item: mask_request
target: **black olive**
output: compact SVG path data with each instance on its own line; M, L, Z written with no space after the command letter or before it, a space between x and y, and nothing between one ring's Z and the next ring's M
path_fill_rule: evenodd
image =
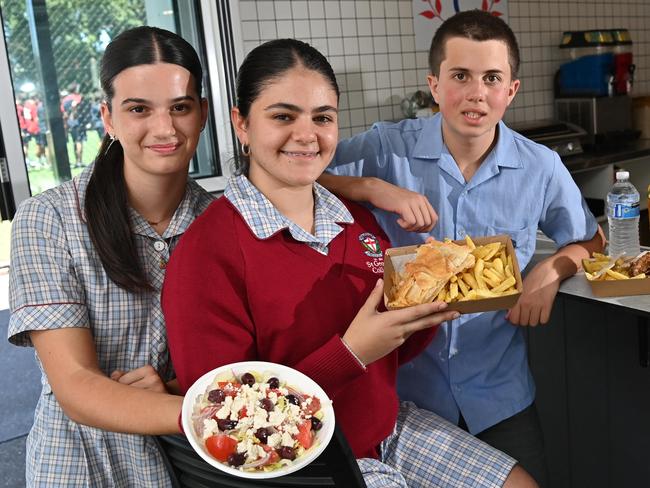
M270 388L275 389L279 388L280 382L279 384L279 379L275 377L273 377L269 379L267 383L268 383Z
M213 389L215 390L211 390L208 394L208 401L215 403L221 403L224 401L225 397L225 393L220 389Z
M312 417L311 420L311 426L312 430L317 431L321 429L322 427L322 423L318 418L314 417Z
M244 464L246 459L246 453L233 453L228 456L227 460L228 464L232 465L233 466L239 466Z
M217 423L219 430L224 431L231 430L235 428L237 426L238 422L237 420L223 419L217 419Z
M289 395L286 395L286 398L289 403L299 406L300 405L300 401L297 396L291 394L287 394Z
M277 451L278 455L283 459L294 460L296 456L295 450L291 447L285 446L278 448Z
M241 383L246 385L251 386L256 382L255 378L251 373L247 372L242 375L241 379Z

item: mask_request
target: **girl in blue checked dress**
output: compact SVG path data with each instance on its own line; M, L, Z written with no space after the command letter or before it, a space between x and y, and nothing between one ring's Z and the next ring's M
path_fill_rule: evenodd
M171 485L159 452L149 435L178 432L177 420L181 406L170 363L159 296L168 256L187 227L207 206L212 198L188 177L188 168L207 116L206 100L201 98L202 71L197 54L189 44L174 33L151 27L140 27L122 33L107 46L102 62L100 75L105 97L100 109L106 132L94 164L72 180L23 202L12 226L9 341L17 345L34 347L42 373L42 390L27 441L26 476L28 486L162 487Z

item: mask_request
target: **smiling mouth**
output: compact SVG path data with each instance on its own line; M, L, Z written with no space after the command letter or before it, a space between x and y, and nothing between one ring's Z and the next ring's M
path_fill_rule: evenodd
M307 152L303 151L299 152L289 151L281 151L283 154L291 158L315 158L319 153L320 152L313 151Z
M168 154L173 152L182 145L179 143L172 143L168 144L160 144L150 145L146 147L156 152L163 154Z

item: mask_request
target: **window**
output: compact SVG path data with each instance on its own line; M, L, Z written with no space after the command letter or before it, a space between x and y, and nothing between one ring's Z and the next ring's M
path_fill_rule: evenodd
M93 161L104 133L99 113L101 90L98 77L99 62L106 46L114 36L126 29L140 25L152 25L178 33L193 45L201 58L204 69L204 95L212 108L195 157L190 166L190 174L211 191L221 190L230 171L235 143L229 120L229 112L234 95L235 56L229 2L161 0L113 0L102 2L90 0L0 0L2 18L0 42L0 125L3 134L13 192L17 203L31 195L41 192L71 178Z

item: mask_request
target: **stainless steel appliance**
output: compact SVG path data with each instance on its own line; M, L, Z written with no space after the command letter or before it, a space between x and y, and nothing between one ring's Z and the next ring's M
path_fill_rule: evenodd
M541 120L538 121L509 124L509 127L526 137L534 141L544 145L557 152L562 157L580 154L583 152L582 140L588 133L579 126L571 123L557 120Z
M613 143L635 139L639 133L633 129L632 114L632 99L626 95L611 97L561 98L555 99L555 114L558 119L570 122L583 128L588 133L583 143L594 145Z

